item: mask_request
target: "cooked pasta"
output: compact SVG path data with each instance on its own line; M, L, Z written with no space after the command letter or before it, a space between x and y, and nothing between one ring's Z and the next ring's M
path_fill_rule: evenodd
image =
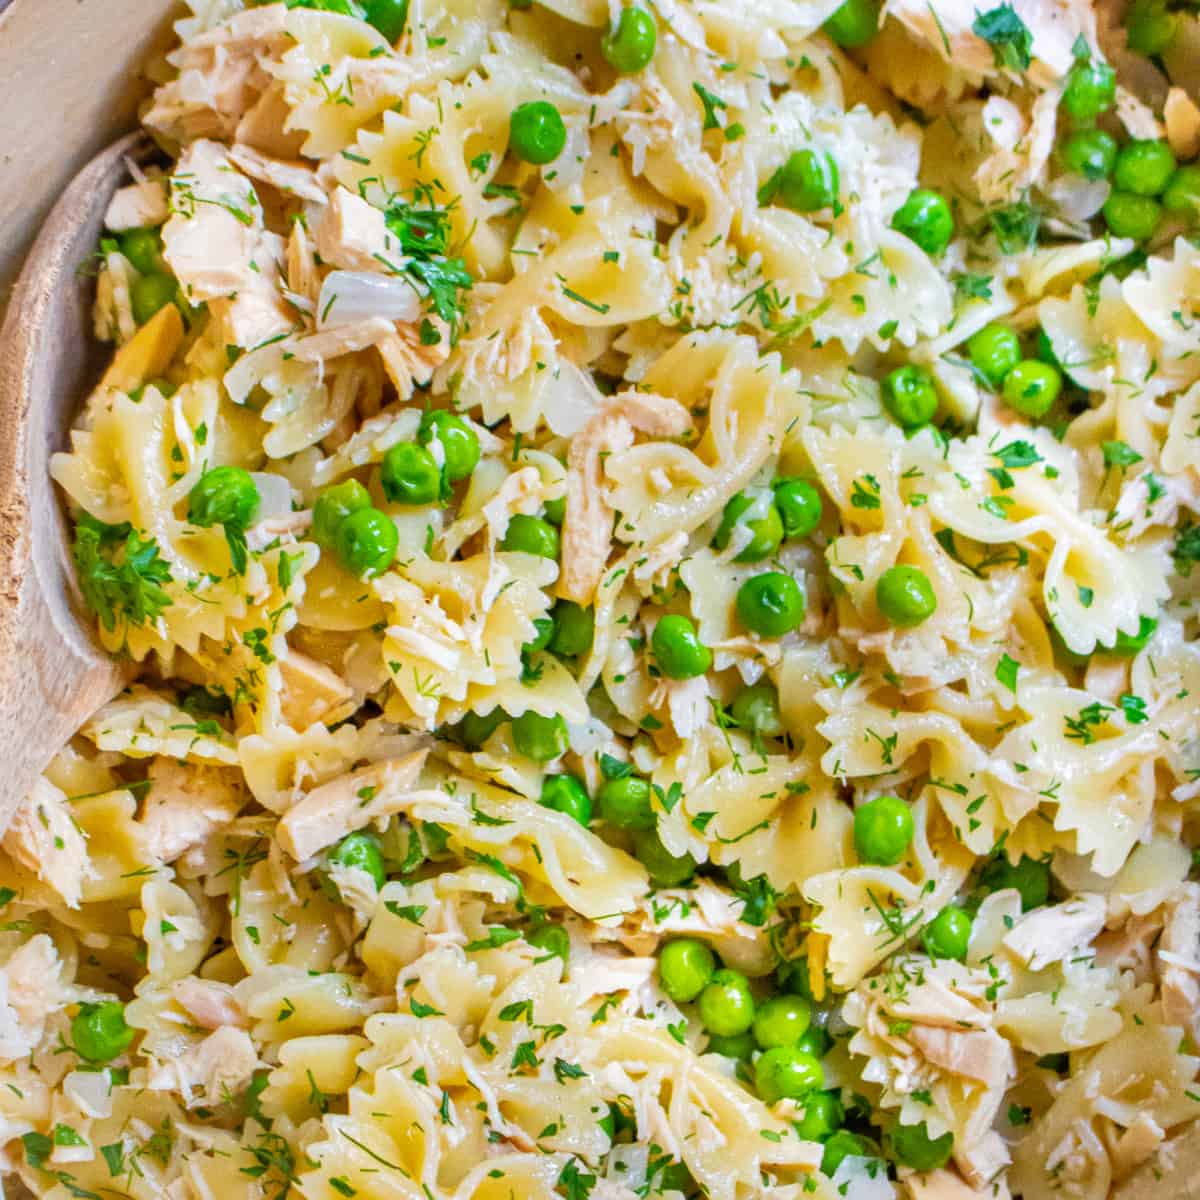
M134 682L82 726L18 809L0 849L0 1110L3 1168L38 1196L274 1200L631 1200L635 1197L1104 1200L1140 1169L1168 1170L1200 1111L1200 896L1191 847L1199 845L1200 313L1199 17L1157 0L1097 12L1082 0L713 3L709 0L191 0L142 117L163 153L112 198L98 255L94 332L115 354L51 468L72 517L79 588L104 647L134 664Z

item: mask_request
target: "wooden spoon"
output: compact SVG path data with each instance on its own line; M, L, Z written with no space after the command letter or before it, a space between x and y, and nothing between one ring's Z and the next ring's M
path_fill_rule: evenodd
M50 455L65 446L74 414L110 356L91 335L94 286L84 270L96 248L106 207L114 191L127 179L126 158L145 162L153 153L149 140L140 132L121 139L93 159L64 191L37 239L11 297L0 339L0 832L51 758L93 712L119 692L128 679L129 668L111 659L93 639L94 617L84 612L71 561L69 526L49 474Z

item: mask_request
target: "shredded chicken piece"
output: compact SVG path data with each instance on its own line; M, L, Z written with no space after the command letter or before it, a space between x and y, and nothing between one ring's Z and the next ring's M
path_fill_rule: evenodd
M1060 90L1053 88L1042 93L1034 103L1029 124L1025 124L1024 117L1012 102L997 96L990 97L984 108L984 125L998 147L978 168L975 178L982 199L989 203L1012 199L1041 180L1054 147Z
M0 1061L10 1061L24 1057L33 1051L43 1036L47 1019L65 1005L62 966L55 944L48 935L39 933L18 948L0 970Z
M231 984L189 976L175 982L172 988L172 995L177 1002L199 1026L212 1030L228 1027L241 1027L249 1024L246 1015L237 1001Z
M1200 884L1186 883L1180 888L1177 897L1168 903L1166 921L1156 952L1163 1016L1165 1023L1183 1025L1200 1034Z
M1130 136L1135 139L1158 140L1164 136L1163 126L1155 116L1151 108L1125 87L1118 85L1116 93L1116 114Z
M232 296L256 285L256 257L261 241L261 210L249 181L234 168L227 148L211 141L197 141L184 150L172 178L174 213L163 228L164 256L192 302L207 301Z
M1011 1045L1004 1037L991 1030L958 1031L946 1028L915 1025L909 1035L909 1039L929 1062L949 1072L979 1081L990 1087L1005 1088L1015 1074L1015 1061Z
M292 230L287 244L286 275L289 291L295 296L308 301L314 312L321 289L321 277L314 250L303 223L298 221L293 223Z
M602 482L604 455L628 449L633 443L635 430L656 438L679 437L691 427L691 416L676 400L648 393L626 392L609 399L572 440L568 454L567 501L563 528L562 573L558 593L579 604L590 603L610 554L613 511L607 500Z
M105 227L112 232L122 232L137 228L157 227L165 223L170 214L166 185L164 180L156 178L141 181L118 189L114 194L106 210L104 221Z
M327 666L293 649L280 663L283 688L281 703L283 717L293 729L303 730L318 722L332 723L349 715L354 709L354 692L346 682Z
M202 844L218 829L230 823L236 816L245 799L245 794L233 773L225 769L156 757L148 771L150 787L146 795L140 823L145 835L147 851L162 862L172 862L193 848Z
M317 363L376 347L387 371L402 400L411 395L415 385L428 382L434 370L448 355L448 339L442 326L442 337L436 345L424 346L415 327L394 323L382 317L373 317L347 325L330 328L298 340L289 347L289 351L297 360ZM437 327L441 325L436 318L428 318Z
M300 161L287 161L272 157L248 146L235 144L229 151L230 159L243 173L251 178L268 184L277 190L320 204L327 203L327 194L318 181L315 172Z
M994 1131L990 1131L969 1146L955 1147L954 1162L968 1183L976 1190L988 1188L993 1180L1011 1161L1006 1142Z
M1139 983L1150 981L1153 967L1151 948L1163 925L1163 914L1159 911L1144 915L1130 915L1116 929L1102 933L1096 940L1096 964L1103 967L1110 966L1123 971L1131 971Z
M976 82L1000 74L991 46L973 31L973 25L981 7L967 0L890 0L883 12L895 18L918 39ZM1081 35L1089 45L1096 45L1095 19L1090 5L1080 0L1016 0L1014 8L1032 36L1033 63L1024 74L1026 80L1044 89L1067 73L1073 62L1073 48L1076 38Z
M938 1168L927 1172L903 1172L899 1181L903 1190L911 1200L1009 1200L1008 1184L1002 1179L984 1189L976 1189L965 1182L955 1170L948 1168Z
M276 837L286 851L298 861L305 861L325 847L376 819L399 811L412 797L426 754L423 749L401 758L383 760L334 779L312 790L280 820Z
M1106 905L1103 897L1093 893L1082 893L1065 902L1037 910L1020 918L1002 940L1002 944L1021 962L1031 970L1038 971L1069 956L1072 952L1091 944L1104 927Z
M388 229L383 212L343 187L339 187L331 194L326 208L315 230L317 250L323 261L345 270L378 272L386 269L380 259L395 263L401 254L399 242Z
M911 983L898 997L881 997L881 1004L893 1017L910 1020L923 1025L952 1028L957 1030L985 1028L991 1026L991 1014L976 1006L966 997L952 990L938 977L928 974L923 979Z
M43 777L39 779L30 793L18 808L3 839L3 848L19 865L35 874L55 891L70 908L77 908L81 901L83 882L94 874L89 862L84 836L71 817L65 794Z
M177 77L155 90L152 105L142 120L147 126L181 142L210 137L228 139L234 135L240 120L272 80L261 64L287 48L285 7L273 4L246 10L191 39L169 56L178 73Z
M202 1103L212 1105L222 1103L246 1085L260 1064L252 1039L244 1030L225 1027L216 1030L178 1058L158 1065L150 1075L146 1085L150 1090L176 1092L182 1096L189 1108Z
M280 236L265 230L258 235L248 281L231 298L212 302L212 310L221 322L222 338L225 344L252 348L296 331L300 323L296 310L282 294L285 247Z
M1200 108L1183 88L1171 87L1163 109L1163 114L1167 140L1177 159L1190 160L1200 154Z

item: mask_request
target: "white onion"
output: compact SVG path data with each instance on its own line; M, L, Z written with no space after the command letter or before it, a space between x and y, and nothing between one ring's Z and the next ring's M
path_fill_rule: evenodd
M274 473L252 472L251 476L257 488L260 499L256 520L260 521L272 518L290 515L293 511L292 500L293 495L291 485L285 477Z
M112 1087L108 1071L74 1071L67 1075L63 1081L63 1092L88 1116L94 1118L105 1118L111 1115L113 1106L112 1099Z
M546 373L541 400L542 414L552 432L559 436L571 436L578 433L598 408L603 397L586 373L568 360L562 358L554 371Z
M404 278L366 272L332 271L324 281L318 303L318 328L323 329L352 324L374 317L381 317L393 321L413 322L422 312L421 300L413 284Z

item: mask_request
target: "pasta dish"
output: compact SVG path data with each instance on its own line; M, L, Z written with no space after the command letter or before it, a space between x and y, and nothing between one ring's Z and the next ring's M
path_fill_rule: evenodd
M133 682L61 749L6 831L0 856L0 1149L5 1177L50 1200L749 1200L1108 1200L1176 1169L1200 1111L1200 641L1200 16L1162 0L644 0L191 0L141 116L162 153L113 195L94 261L96 335L113 354L51 469L70 515L77 587L105 649L131 663Z

